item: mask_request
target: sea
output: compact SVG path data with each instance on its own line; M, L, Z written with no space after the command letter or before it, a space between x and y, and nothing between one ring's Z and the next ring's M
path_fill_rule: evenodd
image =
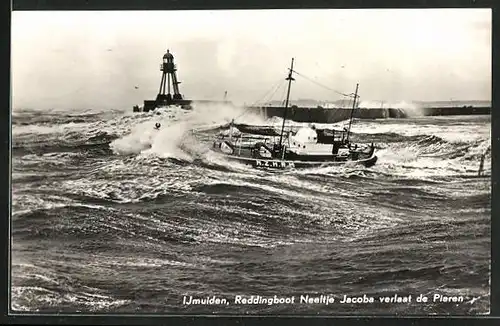
M259 170L227 161L211 150L213 136L236 115L240 122L279 126L282 120L251 116L232 107L199 106L190 111L175 106L141 114L122 110L76 109L66 110L14 109L12 115L12 188L10 304L13 313L76 313L200 315L465 315L486 314L490 312L491 180L491 117L487 116L424 117L417 114L405 119L353 120L353 142L376 144L378 160L374 167L347 166L278 171ZM478 172L482 156L485 162L482 176ZM342 128L346 121L334 125Z

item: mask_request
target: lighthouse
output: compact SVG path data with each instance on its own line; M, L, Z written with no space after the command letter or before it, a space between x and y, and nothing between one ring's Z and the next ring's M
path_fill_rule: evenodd
M213 101L207 100L205 101L184 99L179 90L179 82L176 74L177 68L174 62L174 57L169 50L163 55L162 62L160 65L160 70L162 74L158 93L155 100L144 100L144 106L141 108L137 105L133 107L133 112L144 112L153 111L158 108L173 105L180 106L182 109L189 110L193 109L192 104L193 102L200 103L220 103L229 104L231 103L226 101L227 91L224 96L224 101Z
M179 86L180 82L178 81L176 72L177 68L174 62L174 57L168 49L163 57L162 62L160 65L160 70L162 73L159 90L155 100L145 100L144 103L143 111L146 112L153 110L159 107L173 105L179 105L185 109L190 109L191 100L185 100L179 91ZM134 112L140 112L138 106L134 107Z
M176 73L177 69L174 63L174 56L167 50L163 57L163 61L160 67L160 71L162 71L162 75L160 85L159 92L156 99L157 105L166 105L173 104L175 101L172 100L182 100L183 98L179 91L179 86L180 82L178 81ZM171 90L173 90L173 94L171 94Z

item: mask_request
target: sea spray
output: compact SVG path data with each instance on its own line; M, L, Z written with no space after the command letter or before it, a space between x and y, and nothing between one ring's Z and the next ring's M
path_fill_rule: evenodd
M193 113L190 117L190 123L194 125L199 125L212 124L221 123L219 124L229 123L233 119L239 118L243 118L251 114L250 112L246 112L244 108L238 106L234 106L229 104L211 103L196 103L196 102L192 104L193 109Z
M160 108L151 112L136 114L132 119L128 115L126 121L122 121L128 125L132 125L128 134L114 141L109 145L115 154L123 155L138 154L151 148L159 135L164 130L178 121L183 119L186 114L190 114L190 112L176 106L170 106L172 107ZM159 129L155 126L159 124Z
M168 124L168 121L164 122L160 122L148 121L135 127L130 134L114 141L110 145L111 149L118 155L141 154L147 156L152 155L160 157L173 157L184 160L190 160L190 157L181 149L181 145L185 142L193 141L190 135L190 125L184 122L176 122ZM156 128L155 123L160 123L160 128Z
M151 144L150 148L140 152L144 155L152 155L165 158L170 157L174 157L183 160L190 160L189 155L185 154L179 147L180 144L186 132L186 127L183 123L175 124L161 128L156 134L151 137Z
M397 120L380 120L384 122L379 124L375 124L368 120L357 120L353 126L353 130L362 132L364 134L387 134L391 133L406 137L431 135L442 138L444 140L451 143L471 143L482 139L491 138L490 133L491 127L489 122L471 125L455 124L448 123L437 126L435 123L436 117L426 117L417 119L406 119L404 124Z
M424 114L423 108L419 105L413 102L409 103L404 101L399 101L401 102L394 103L392 107L403 110L405 114L406 113L407 117L414 117L423 116Z
M377 152L378 159L377 163L372 169L375 171L387 173L388 170L393 176L415 179L439 176L464 175L472 173L478 169L481 157L485 152L485 158L484 165L485 173L491 173L491 156L486 149L490 139L479 140L475 143L464 143L459 146L457 144L448 142L433 136L427 136L434 139L430 142L425 142L426 138L398 144L389 144L383 149Z
M201 158L202 154L207 151L206 145L202 147L192 134L193 130L204 125L223 124L228 122L230 118L245 111L241 108L235 107L228 105L199 103L194 105L192 110L185 110L175 107L169 107L156 110L156 113L151 113L147 116L147 120L134 126L129 134L119 139L114 140L110 146L114 153L121 155L139 154L147 156L151 155L161 157L174 157L183 160L191 161L195 158ZM158 122L160 124L159 128L155 127Z
M424 112L422 106L416 103L412 102L400 101L396 102L376 101L364 100L359 104L358 108L379 109L397 109L403 111L407 117L414 117L423 116Z
M127 135L121 138L117 139L110 143L110 147L114 153L122 155L137 154L146 149L151 147L153 136L159 131L154 128L154 123L150 121L139 124L134 127L129 135Z

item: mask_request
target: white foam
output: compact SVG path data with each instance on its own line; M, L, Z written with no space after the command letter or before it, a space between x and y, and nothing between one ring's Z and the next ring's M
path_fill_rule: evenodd
M491 130L490 122L478 123L468 125L466 124L455 124L447 125L426 123L428 124L415 124L413 120L408 120L409 124L404 123L400 120L393 123L377 123L360 120L357 120L353 127L354 131L358 131L362 133L369 134L395 133L404 136L434 135L452 143L461 142L474 142L481 139L490 138Z

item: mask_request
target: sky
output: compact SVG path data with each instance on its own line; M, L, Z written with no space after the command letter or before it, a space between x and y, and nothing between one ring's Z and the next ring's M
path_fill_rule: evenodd
M362 100L405 101L491 100L491 9L342 9L322 10L126 11L16 11L12 13L12 108L129 108L157 95L161 78L160 63L167 48L174 55L181 92L185 98L221 100L227 90L228 99L238 104L257 102L277 84L284 82L291 59L295 58L295 70L320 84L344 93L353 93L357 82ZM291 99L342 100L339 95L297 75L292 87ZM264 99L282 100L284 96L280 89L273 98Z

